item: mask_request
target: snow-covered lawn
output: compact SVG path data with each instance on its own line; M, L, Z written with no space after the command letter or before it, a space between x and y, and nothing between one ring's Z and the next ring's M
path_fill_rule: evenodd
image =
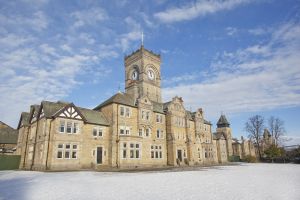
M208 168L200 168L194 171L171 171L149 172L124 173L114 172L50 172L46 173L42 172L22 171L0 171L0 199L17 200L45 200L50 199L57 200L80 199L84 200L95 199L111 200L109 199L151 200L168 199L172 200L181 199L204 199L241 200L246 199L269 200L300 200L300 165L286 164L243 164L239 166L227 166Z

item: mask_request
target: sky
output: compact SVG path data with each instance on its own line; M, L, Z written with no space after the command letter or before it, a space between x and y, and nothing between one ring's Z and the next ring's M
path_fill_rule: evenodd
M214 123L213 130L221 113L225 114L231 124L233 135L237 137L249 135L244 130L245 122L252 116L258 114L264 116L267 127L267 121L270 116L278 117L285 122L286 136L291 144L300 143L300 133L298 126L300 119L300 0L196 0L192 1L182 0L109 0L104 1L48 0L28 0L12 1L0 0L0 120L16 128L21 111L29 111L29 105L38 104L43 100L55 101L60 100L71 102L80 107L93 108L120 90L124 91L124 56L140 48L142 31L144 35L144 47L161 55L162 91L163 100L168 101L177 95L183 97L185 109L194 111L199 108L203 108L206 119Z

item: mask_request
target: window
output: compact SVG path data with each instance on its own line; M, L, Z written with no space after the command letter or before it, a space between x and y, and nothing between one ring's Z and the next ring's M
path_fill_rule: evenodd
M146 120L149 120L150 118L150 112L146 112Z
M162 121L163 116L159 114L157 114L156 117L156 122L158 123L162 123L163 119Z
M65 131L65 121L61 120L60 123L60 125L59 132L64 133Z
M125 109L122 105L120 108L120 116L125 116Z
M93 130L93 137L96 137L94 138L98 137L102 137L103 136L103 132L102 128L98 127L94 127Z
M131 113L131 111L129 107L127 107L121 106L120 109L120 116L125 117L130 117Z
M136 158L140 158L140 154L139 156L140 152L139 146L141 145L137 144L135 146L136 149L135 154Z
M69 134L75 134L79 133L79 123L77 122L68 121L66 122L65 120L61 120L60 123L59 128L59 132L61 133L65 133L65 132Z
M130 127L124 126L120 126L120 133L119 131L120 135L125 135L123 134L130 135Z
M98 136L101 137L103 136L103 131L100 127L98 130Z
M66 128L67 133L72 133L72 122L67 122L67 130Z
M159 129L157 129L157 133L156 137L159 138L163 138L163 131Z
M151 150L150 148L151 154L151 158L154 159L162 159L162 146L160 145L151 145Z
M145 119L145 111L142 111L141 113L142 119Z
M69 159L70 157L70 149L71 145L70 144L66 144L65 147L65 151L64 158Z
M73 144L72 151L72 159L76 159L77 157L77 145L75 144Z
M60 159L63 158L63 144L58 144L57 157L58 158Z
M129 149L129 158L132 159L139 159L141 155L140 153L141 145L138 143L131 143L130 142L129 147L128 149L127 143L123 143L122 148L122 158L127 158L127 152Z
M127 144L125 143L123 143L122 150L122 158L126 158L127 156L127 149L126 148Z
M74 122L73 127L73 132L75 135L78 131L78 123L76 122Z
M143 129L139 129L139 136L141 136L142 138L143 134Z
M69 150L65 150L65 158L68 159L70 158L70 151Z
M151 117L150 111L146 111L142 110L141 113L141 118L144 120L150 120L150 115Z
M125 110L126 111L125 114L126 117L130 117L130 110L127 106Z
M146 137L148 137L150 136L150 128L146 128L146 135L145 133Z
M95 127L93 130L93 136L96 137L97 137L97 129Z
M57 149L57 158L60 159L77 159L77 155L78 145L76 144L58 144Z

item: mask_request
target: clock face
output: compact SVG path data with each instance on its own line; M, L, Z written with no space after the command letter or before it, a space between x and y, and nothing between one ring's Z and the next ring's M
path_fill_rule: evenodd
M153 70L149 69L147 75L148 73L148 77L150 80L154 80L154 74Z
M133 80L137 80L138 76L138 72L136 70L134 71L133 71L131 79L132 78Z

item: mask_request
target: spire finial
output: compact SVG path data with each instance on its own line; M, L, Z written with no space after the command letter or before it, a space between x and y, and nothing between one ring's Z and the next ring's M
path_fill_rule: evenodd
M118 89L118 93L121 93L121 87L119 82Z
M144 46L144 34L142 30L141 39L142 44L140 45Z

